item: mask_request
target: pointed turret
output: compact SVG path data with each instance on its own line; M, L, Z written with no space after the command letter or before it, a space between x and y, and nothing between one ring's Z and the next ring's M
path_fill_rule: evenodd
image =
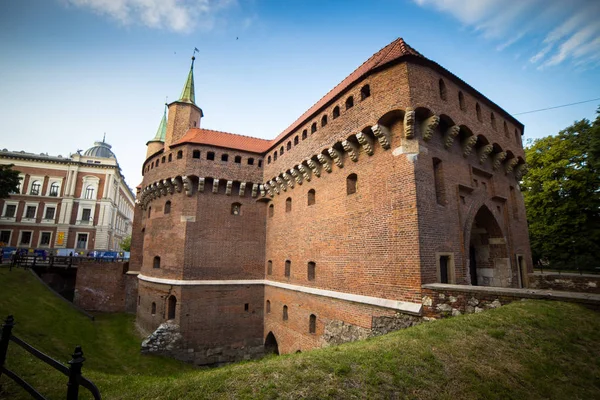
M147 142L147 158L164 148L164 144L166 136L167 126L167 105L166 103L163 115L157 131L155 137L151 140Z
M166 126L166 131L164 137L164 145L168 148L175 143L185 135L189 129L200 128L200 121L203 116L203 111L195 104L195 93L193 72L195 57L193 56L189 72L179 100L173 102L168 105L169 113L169 117Z
M194 84L193 71L195 56L193 56L191 65L190 70L179 100L177 101L181 102L195 104L195 93Z

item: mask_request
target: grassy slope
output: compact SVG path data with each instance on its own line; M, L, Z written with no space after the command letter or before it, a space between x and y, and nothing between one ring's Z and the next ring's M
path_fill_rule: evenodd
M496 310L429 323L374 339L300 354L276 357L214 369L195 369L172 360L138 355L139 341L132 327L132 317L123 315L100 315L96 322L91 322L54 297L25 272L0 269L0 316L4 318L11 311L19 323L14 333L59 359L66 362L75 344L81 344L87 357L83 372L98 385L105 399L296 398L333 398L510 399L585 399L600 398L600 315L575 305L555 302L527 301L515 303ZM12 345L8 365L52 398L64 398L66 378ZM3 398L28 398L22 390L2 376Z

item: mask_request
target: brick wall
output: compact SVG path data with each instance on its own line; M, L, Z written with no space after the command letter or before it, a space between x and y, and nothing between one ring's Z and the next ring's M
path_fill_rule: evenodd
M127 311L131 312L131 303L136 301L137 296L136 283L136 275L126 275L126 272L128 267L127 263L117 262L86 262L78 264L75 290L74 303L80 307L87 311L114 312L123 312Z
M529 275L529 287L533 289L539 289L565 291L588 293L600 294L600 275L593 275L563 274L535 273Z

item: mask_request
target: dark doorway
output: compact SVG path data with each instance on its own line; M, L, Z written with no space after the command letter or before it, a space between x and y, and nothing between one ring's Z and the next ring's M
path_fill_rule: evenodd
M175 319L176 313L176 305L177 301L175 296L170 296L168 300L168 318L166 319L170 320Z
M527 269L525 265L523 256L519 255L517 255L517 264L519 276L520 285L521 289L526 287L526 281Z
M265 353L268 354L274 354L279 355L278 346L277 340L272 332L269 332L269 333L266 338L265 343Z
M476 255L475 248L472 246L470 246L470 260L469 269L471 280L471 285L476 286L477 286L477 274Z
M440 282L443 283L449 283L448 272L448 270L449 256L440 256Z

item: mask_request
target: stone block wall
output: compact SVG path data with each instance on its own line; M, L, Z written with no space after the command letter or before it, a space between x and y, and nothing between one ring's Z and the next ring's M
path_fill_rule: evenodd
M576 274L547 274L535 273L529 275L529 287L533 289L539 289L565 291L600 294L600 275L594 275L586 274L582 275Z

